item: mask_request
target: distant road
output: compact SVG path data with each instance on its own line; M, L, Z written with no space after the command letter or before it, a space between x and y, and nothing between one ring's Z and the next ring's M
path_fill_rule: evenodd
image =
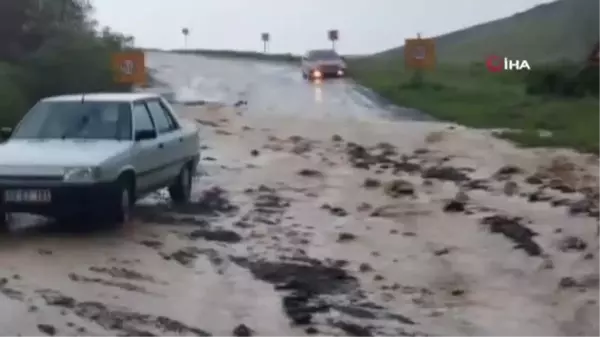
M303 79L298 68L294 65L247 60L237 60L210 58L201 56L158 52L147 52L148 67L154 68L159 79L171 86L181 99L190 100L222 101L226 103L234 103L240 100L247 101L250 113L302 114L319 117L330 114L356 118L368 118L377 117L416 120L429 119L415 110L395 107L367 89L359 86L346 79L337 79L327 80L322 83L310 83Z

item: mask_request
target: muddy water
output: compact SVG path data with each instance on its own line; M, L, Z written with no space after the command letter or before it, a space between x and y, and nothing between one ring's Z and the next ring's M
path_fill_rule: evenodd
M134 221L120 229L68 232L56 226L18 225L0 238L0 328L1 334L120 335L308 335L598 335L598 228L597 211L598 159L565 151L519 150L486 134L440 123L390 121L400 111L358 95L350 83L337 81L321 87L321 99L308 95L317 89L301 80L293 68L164 55L150 59L183 100L210 102L201 106L179 106L180 115L198 123L202 136L201 174L194 179L193 203L185 208L172 209L163 190L139 202Z

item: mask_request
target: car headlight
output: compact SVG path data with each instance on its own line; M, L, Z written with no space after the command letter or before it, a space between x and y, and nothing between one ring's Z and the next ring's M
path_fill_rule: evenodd
M99 179L100 173L98 168L90 167L70 167L64 169L63 178L64 181L73 182L90 182Z

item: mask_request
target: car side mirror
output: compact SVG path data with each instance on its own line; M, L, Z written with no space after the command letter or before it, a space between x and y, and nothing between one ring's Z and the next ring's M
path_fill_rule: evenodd
M11 135L13 131L14 130L10 127L3 127L1 128L0 129L0 140L3 140L8 139Z
M155 139L157 135L155 130L139 130L141 131L136 131L135 136L135 141L141 141L146 140Z

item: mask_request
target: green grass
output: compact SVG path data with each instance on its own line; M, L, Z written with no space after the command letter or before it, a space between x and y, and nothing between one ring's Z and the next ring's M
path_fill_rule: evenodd
M510 139L523 146L535 146L568 147L587 152L598 152L599 124L599 105L597 97L567 98L532 96L526 94L526 86L524 76L519 73L489 73L481 66L440 66L435 70L424 73L422 82L414 82L414 72L403 69L403 64L392 68L372 60L351 61L352 75L356 81L372 89L399 105L415 108L441 120L451 121L475 128L506 128L524 130L520 132L504 132L501 137ZM546 130L553 134L549 137L541 136L539 130Z
M518 73L488 73L482 64L486 56L493 54L528 60L534 71L567 60L575 64L574 70L565 70L570 74L575 74L583 67L594 46L600 39L598 29L600 4L599 0L560 0L552 3L541 5L513 16L443 35L435 38L438 68L425 73L422 83L415 82L413 72L404 69L403 46L349 62L349 68L355 80L379 93L397 104L421 110L441 120L453 121L467 126L479 128L508 128L522 130L521 132L504 132L499 136L510 139L523 146L571 147L583 151L598 152L599 142L599 108L598 97L569 98L533 96L526 94L526 77ZM553 134L549 137L541 137L539 130L547 130Z

